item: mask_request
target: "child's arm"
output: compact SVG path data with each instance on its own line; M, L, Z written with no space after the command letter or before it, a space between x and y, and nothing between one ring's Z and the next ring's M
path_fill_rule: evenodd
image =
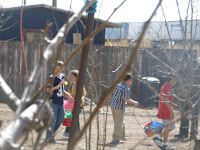
M68 99L73 99L73 98L69 92L66 92L64 89L64 94L67 98L68 96Z
M165 100L165 102L167 106L170 111L170 119L174 119L174 113L170 104L170 101L169 100Z
M83 87L83 91L82 96L86 96L87 94L85 87L84 85Z
M139 104L138 102L131 99L124 99L125 102L126 100L126 102L134 104L136 106L140 105Z
M47 91L50 92L60 88L60 85L61 87L64 82L64 80L61 80L59 84L55 86L51 87L47 87Z
M161 96L163 100L162 100L166 105L170 111L170 119L174 119L174 113L169 100L168 101L168 97L167 94L164 93L168 93L166 91L160 94L163 94Z

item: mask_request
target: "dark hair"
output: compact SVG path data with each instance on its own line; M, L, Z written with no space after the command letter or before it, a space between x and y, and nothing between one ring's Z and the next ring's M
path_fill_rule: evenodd
M126 81L132 78L131 74L129 73L127 74L126 74L123 80L124 81Z
M79 75L79 70L72 70L70 73L76 77L80 76Z
M166 81L166 82L170 82L172 80L176 80L176 78L173 74L169 74L168 76L167 74Z
M59 60L56 62L57 67L58 65L60 68L63 64L64 65L63 61Z
M51 85L47 85L47 88L53 87Z

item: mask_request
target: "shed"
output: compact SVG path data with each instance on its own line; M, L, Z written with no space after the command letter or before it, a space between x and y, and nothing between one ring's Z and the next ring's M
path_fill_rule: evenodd
M72 12L61 9L55 7L42 4L38 5L23 6L22 26L23 32L23 40L32 42L33 41L40 41L43 37L42 30L45 29L47 22L52 22L53 26L48 30L47 35L51 40L55 35L56 35L58 31L66 21L67 17L72 14ZM0 41L7 41L9 40L20 41L20 15L21 7L12 7L14 8L10 8L0 9L0 14L2 14L0 20L1 20L0 27ZM82 39L83 41L84 35L84 27L86 23L86 16L82 16L81 18L72 28L67 34L66 43L70 44L74 43L75 44L79 44ZM104 45L105 41L105 29L102 29L96 36L94 40L94 44L99 45ZM94 24L94 29L102 24L104 21L99 19L95 19Z

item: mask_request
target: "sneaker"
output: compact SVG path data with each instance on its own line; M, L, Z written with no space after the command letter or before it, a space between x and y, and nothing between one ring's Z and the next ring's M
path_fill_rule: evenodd
M56 144L55 138L54 140L53 138L50 142L50 144Z
M154 137L153 139L157 146L158 146L161 150L163 146L162 145L162 141L163 143L162 139L157 138L159 137Z
M162 148L162 150L174 150L174 147L173 147L169 145L163 145Z
M120 140L113 140L111 143L115 144L120 143Z
M120 143L120 140L113 140L113 141L105 145L107 146L111 146L111 147L115 146Z
M63 135L68 137L69 135L69 133L65 132Z
M55 139L45 139L45 143L50 144L56 144L56 143Z
M121 140L124 141L129 140L127 139L129 138L125 137Z
M116 145L120 143L120 140L114 140L110 143L108 144L115 145Z
M125 141L121 140L119 140L120 145L121 144L125 143Z

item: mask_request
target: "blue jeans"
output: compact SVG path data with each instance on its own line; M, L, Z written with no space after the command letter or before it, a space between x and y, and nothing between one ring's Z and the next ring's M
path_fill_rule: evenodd
M54 112L54 118L51 124L51 132L49 129L46 133L46 139L51 137L58 129L64 120L64 110L63 105L53 104L52 103L52 107Z

